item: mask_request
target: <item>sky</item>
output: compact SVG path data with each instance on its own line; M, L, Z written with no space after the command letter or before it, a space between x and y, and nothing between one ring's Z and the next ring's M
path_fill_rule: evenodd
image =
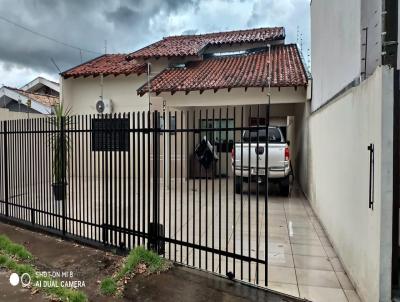
M113 0L0 0L0 85L20 87L39 75L58 81L59 77L59 69L63 71L104 53L129 53L169 35L192 34L274 26L284 26L286 30L286 43L294 43L303 41L303 55L307 63L310 40L310 0L135 0L129 1Z

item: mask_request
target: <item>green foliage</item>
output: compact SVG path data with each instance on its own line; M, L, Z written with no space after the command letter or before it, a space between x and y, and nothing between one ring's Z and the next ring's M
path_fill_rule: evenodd
M0 255L0 266L5 266L8 260L8 257L4 255Z
M65 131L66 129L70 128L72 124L72 120L70 116L70 109L64 109L63 104L59 104L54 107L54 116L50 118L50 123L55 131L52 135L50 140L53 153L52 171L53 179L54 183L61 184L65 183L66 176L66 172L68 169L70 144L68 136Z
M125 261L123 266L114 278L110 277L105 278L101 283L100 288L102 294L107 295L115 295L117 291L118 287L117 283L123 279L127 275L135 271L135 270L139 264L145 264L147 268L147 273L156 273L161 272L167 270L170 266L170 262L160 256L152 251L148 250L141 246L138 246L130 252Z
M25 260L29 260L33 258L31 253L23 246L12 242L8 237L4 235L0 235L0 250L7 254L12 255L20 259Z
M34 269L31 265L25 264L17 264L14 268L13 270L20 276L25 273L27 273L31 276L33 276L35 274L35 270Z
M101 293L104 295L113 295L116 293L117 289L117 283L113 278L109 277L108 277L103 280L102 281L100 287Z
M121 278L126 274L132 272L138 265L138 264L142 263L146 264L150 273L160 272L168 268L168 264L166 260L155 253L155 252L148 250L141 246L138 246L130 252L123 267L117 276Z

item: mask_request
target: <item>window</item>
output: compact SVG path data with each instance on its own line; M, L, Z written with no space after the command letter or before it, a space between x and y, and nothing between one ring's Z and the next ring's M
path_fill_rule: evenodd
M214 129L211 131L201 131L201 138L207 137L208 141L213 145L217 146L217 152L231 152L234 144L234 130L230 131L229 129L227 132L226 128L235 128L234 119L217 119L219 120L201 119L201 129ZM224 130L219 131L220 127Z
M266 129L263 129L259 130L245 130L243 134L243 142L248 143L248 142L255 143L258 141L260 143L265 143L266 141ZM268 130L268 138L270 143L277 143L284 142L284 140L278 128L270 127Z
M100 118L96 119L92 119L92 151L129 151L130 142L129 127L129 119L125 118L113 118L111 119Z
M169 129L172 130L176 130L176 120L175 116L170 115L172 116L168 117L170 116L165 116L166 119L170 118L169 125ZM160 116L159 121L159 125L160 129L166 129L166 126L164 121L164 117L162 116ZM176 134L174 132L170 132L171 136L172 135ZM163 132L160 133L163 134Z

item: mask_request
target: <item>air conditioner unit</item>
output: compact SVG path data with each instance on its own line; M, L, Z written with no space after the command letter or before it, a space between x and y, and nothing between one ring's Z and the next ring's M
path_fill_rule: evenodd
M106 99L105 98L98 100L96 103L96 109L98 113L103 114L108 114L112 113L112 100L110 99Z

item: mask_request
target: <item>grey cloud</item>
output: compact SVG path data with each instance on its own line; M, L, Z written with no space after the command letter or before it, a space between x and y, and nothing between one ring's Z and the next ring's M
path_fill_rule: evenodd
M27 0L21 1L3 0L0 9L0 15L17 23L65 42L86 49L93 50L100 53L104 52L104 41L107 40L108 48L120 52L129 52L154 39L148 29L150 17L155 15L158 11L162 10L169 13L178 11L182 7L191 8L197 1L190 0L184 1L172 0L164 1L160 0L150 1L89 0L85 1L76 0L62 1L40 0ZM13 65L25 66L44 72L55 73L55 68L49 59L53 57L62 70L81 63L80 51L65 47L22 30L19 28L0 20L0 61ZM97 55L83 51L83 61L92 58Z
M182 35L193 35L197 33L199 31L196 29L189 29L184 31L183 30Z
M129 27L135 24L141 16L140 12L136 12L130 8L125 6L119 6L115 11L109 12L105 12L105 15L108 21L116 24Z
M218 1L198 0L137 0L133 1L115 0L70 0L66 1L44 0L1 0L0 15L36 31L81 48L93 50L99 53L104 53L104 41L107 40L107 48L109 52L131 52L170 34L190 34L229 29L236 29L255 26L282 25L294 22L287 18L281 21L278 8L284 11L284 6L279 6L279 2L285 3L293 1L294 5L299 2L304 2L308 0L244 0L234 1L222 0ZM51 62L50 57L54 59L63 71L81 62L81 56L79 51L58 44L39 37L0 20L0 65L6 66L11 73L14 66L25 67L40 72L57 75L57 71ZM239 21L227 11L221 11L221 19L217 14L217 19L212 22L206 18L192 22L192 17L199 15L200 9L208 16L208 11L216 13L219 3L228 3L232 6L245 3L253 13L247 24ZM82 58L83 62L98 55L82 51ZM0 82L6 82L7 74L0 74ZM266 6L276 7L270 14L266 10ZM295 9L295 19L300 18Z
M252 12L247 22L248 27L271 26L285 26L287 42L293 43L297 42L297 26L302 35L303 49L303 54L305 58L310 44L310 26L309 5L309 1L301 0L281 0L277 1L271 0L257 0L253 2Z

